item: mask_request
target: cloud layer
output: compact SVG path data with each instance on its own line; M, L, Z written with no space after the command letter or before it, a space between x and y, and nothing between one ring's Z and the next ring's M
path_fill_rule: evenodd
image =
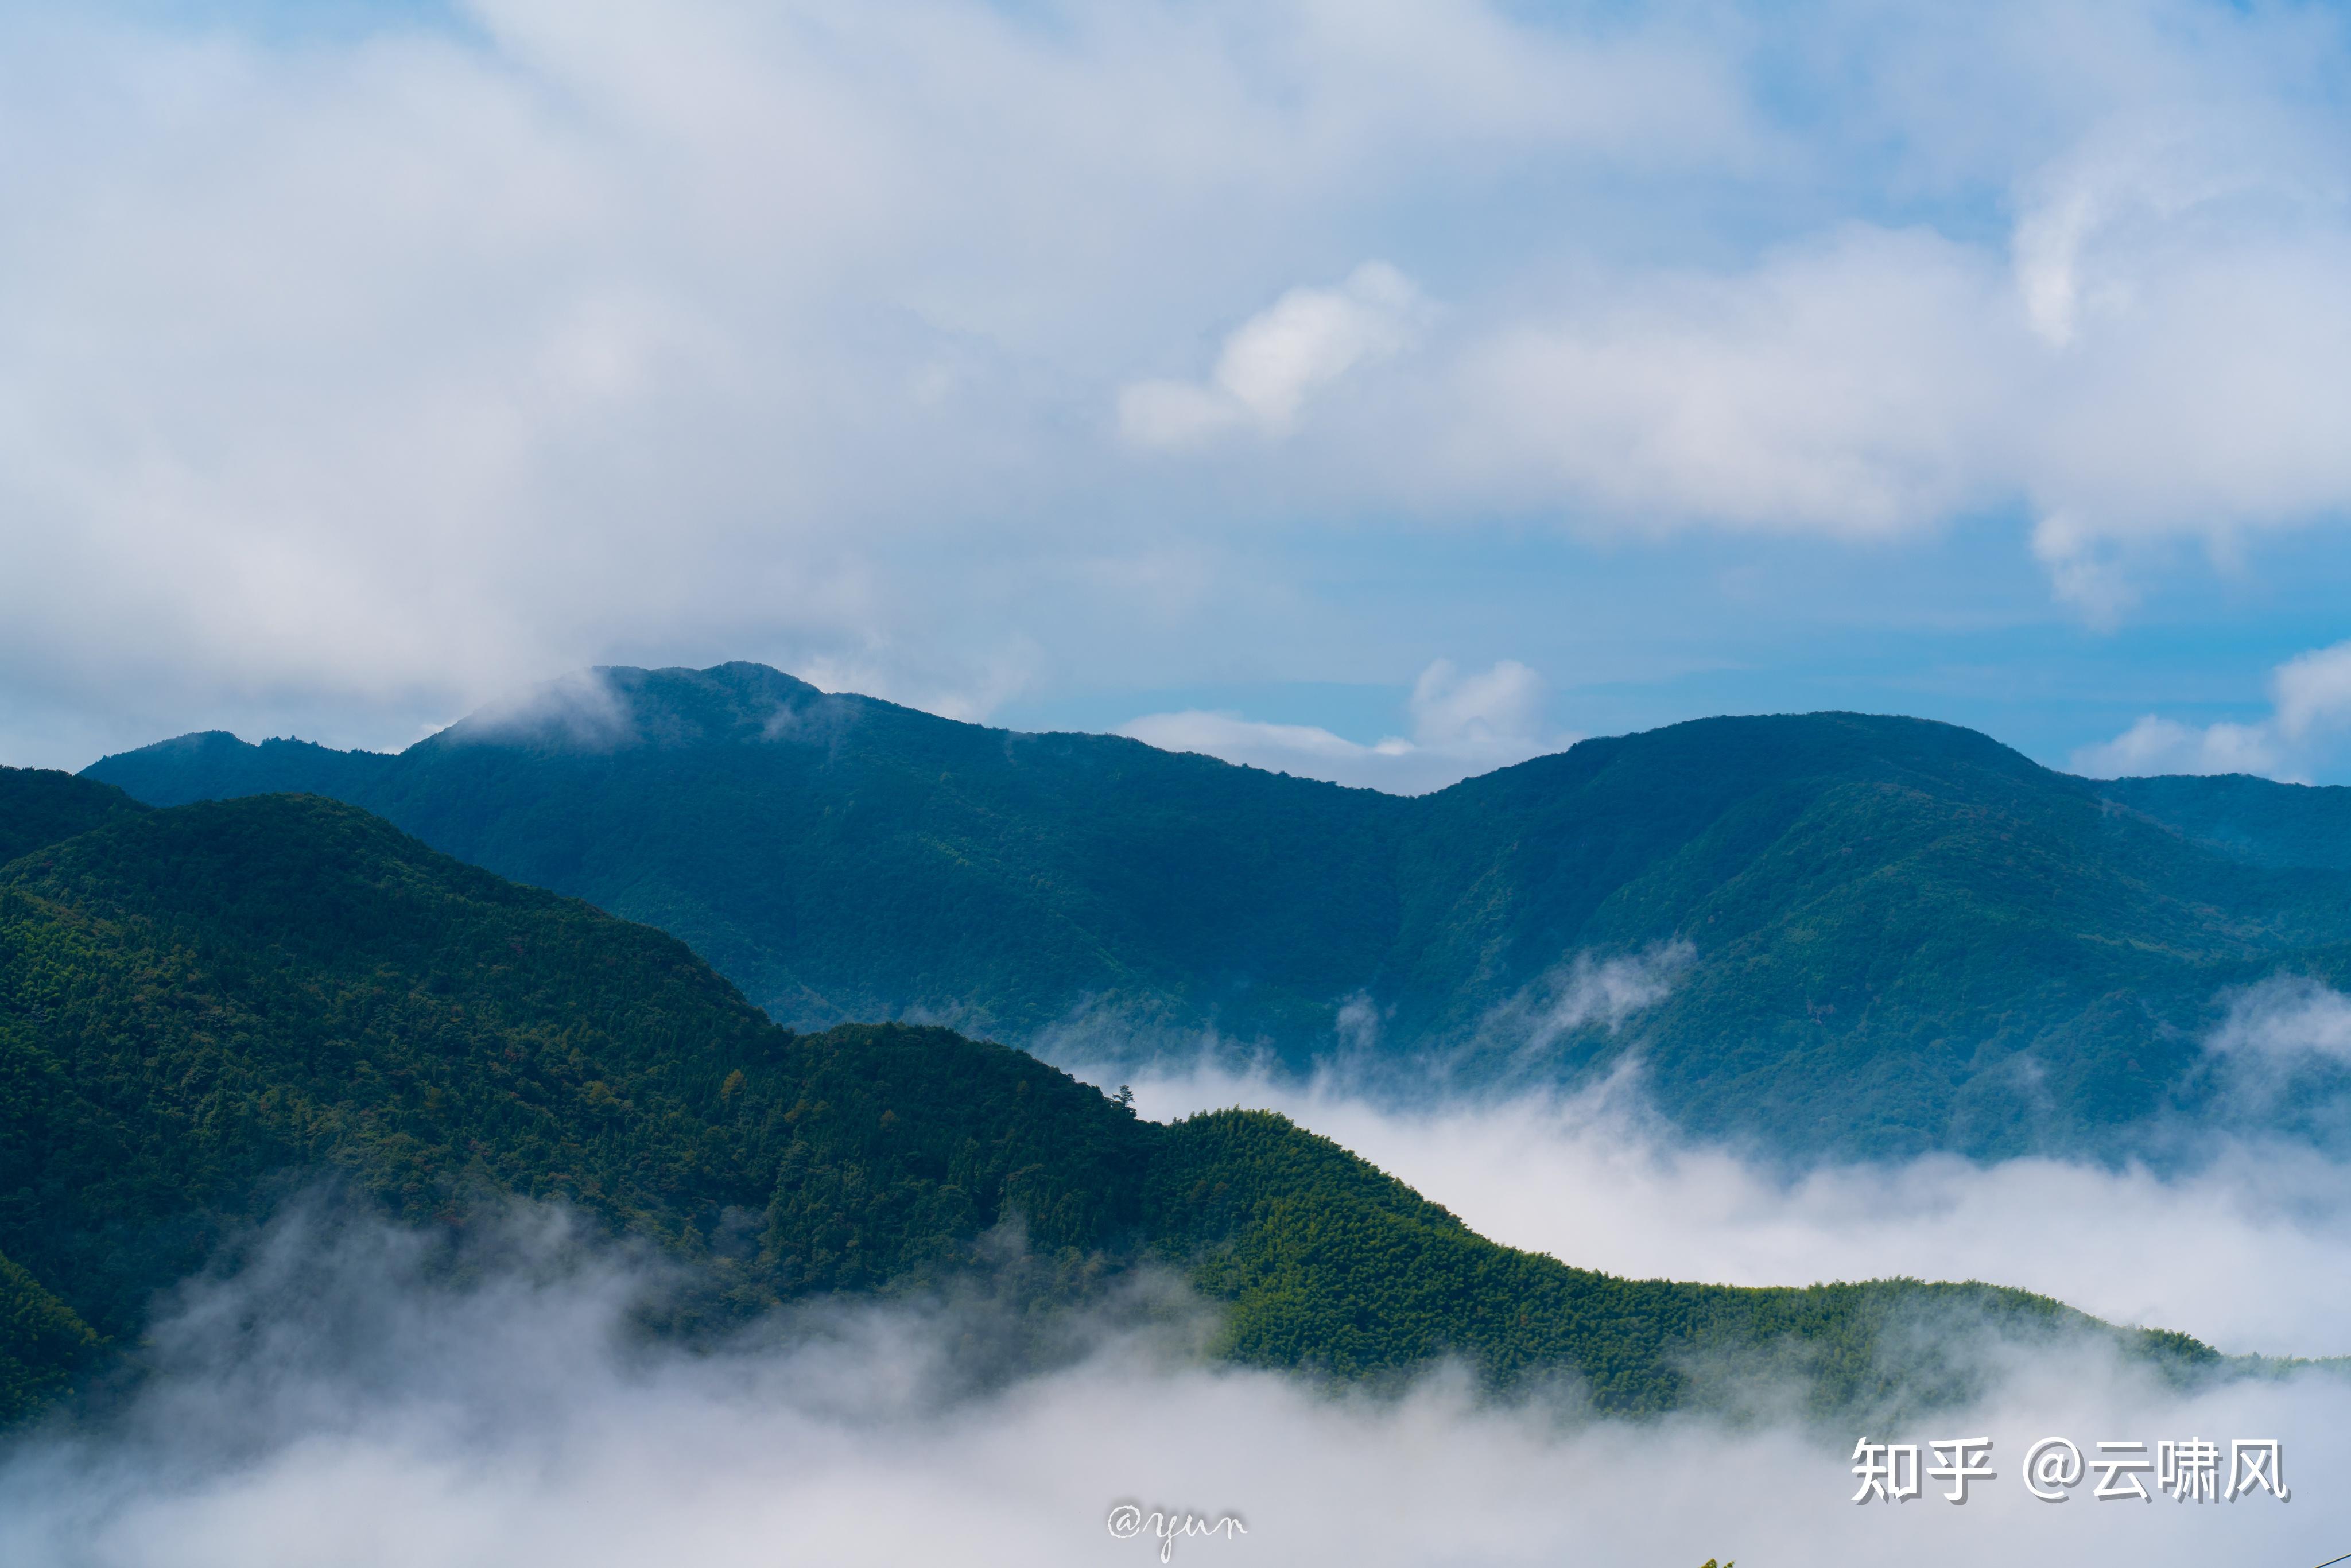
M2087 1345L1999 1361L1985 1400L1879 1441L1989 1435L1994 1475L1957 1509L1939 1498L1855 1507L1850 1432L1811 1433L1767 1417L1736 1431L1694 1418L1625 1425L1588 1420L1571 1395L1497 1406L1442 1373L1393 1397L1332 1396L1300 1380L1199 1364L1187 1336L1204 1307L1163 1286L1143 1311L1109 1304L1039 1370L973 1378L973 1352L1008 1322L985 1298L817 1308L714 1354L665 1353L637 1341L627 1317L660 1270L578 1241L559 1215L528 1210L454 1278L418 1237L297 1216L260 1239L242 1273L195 1284L167 1309L150 1354L157 1372L129 1407L83 1427L37 1433L0 1449L0 1554L12 1563L120 1568L601 1568L671 1560L705 1564L1160 1562L1161 1542L1110 1533L1116 1505L1240 1521L1247 1534L1176 1542L1167 1561L1373 1564L1703 1562L1708 1556L1758 1563L2125 1560L2158 1564L2320 1561L2341 1514L2332 1479L2351 1458L2333 1377L2241 1384L2183 1399ZM2291 1502L2039 1503L2025 1492L2019 1464L2040 1437L2168 1442L2196 1435L2279 1439Z
M1394 628L1280 566L1282 542L1364 525L1430 533L1532 521L1600 540L1730 532L1900 542L1989 513L2024 517L2053 591L2093 621L2125 617L2173 542L2229 555L2262 529L2335 526L2351 497L2351 222L2339 173L2345 28L2333 11L2115 0L2087 5L1543 13L1485 4L848 7L475 0L455 11L315 34L127 8L12 7L0 37L0 701L126 739L177 716L341 711L413 727L521 682L597 662L758 655L964 713L1125 662L1296 673L1301 616L1368 659Z

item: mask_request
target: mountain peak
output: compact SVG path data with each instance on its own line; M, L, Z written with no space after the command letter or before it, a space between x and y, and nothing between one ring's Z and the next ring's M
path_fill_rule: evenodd
M496 745L543 753L604 753L646 747L662 749L771 741L836 732L866 699L829 695L805 681L758 663L737 661L706 668L601 666L566 675L485 706L419 745L423 747Z
M1547 797L1584 787L1606 775L1621 773L1645 791L1666 787L1728 797L1775 782L1786 784L1825 776L1929 779L1951 783L1964 778L2030 782L2033 787L2085 791L2085 783L2053 772L1981 732L1942 721L1832 710L1811 713L1708 716L1626 735L1589 737L1565 749L1464 780L1439 793L1463 801L1526 795Z

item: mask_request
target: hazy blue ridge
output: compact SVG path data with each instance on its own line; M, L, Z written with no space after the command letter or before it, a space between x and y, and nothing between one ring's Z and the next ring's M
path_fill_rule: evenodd
M2220 1103L2202 1048L2234 990L2280 970L2341 979L2351 925L2351 794L2230 778L2094 782L2050 771L1980 734L1925 720L1840 714L1709 719L1590 742L1416 800L1341 788L1098 736L1013 734L816 688L755 664L710 670L605 670L469 719L393 757L197 736L103 759L88 773L157 805L272 789L312 789L368 808L453 855L674 933L780 1022L809 1030L854 1019L929 1019L1053 1052L1194 1051L1204 1031L1301 1065L1345 1045L1414 1079L1574 1081L1636 1054L1657 1103L1689 1127L1795 1155L2142 1149L2154 1130L2203 1125ZM2281 1113L2302 1133L2334 1138L2327 1080Z

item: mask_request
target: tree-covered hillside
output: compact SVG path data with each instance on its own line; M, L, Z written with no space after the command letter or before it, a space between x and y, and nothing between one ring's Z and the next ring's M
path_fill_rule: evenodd
M2351 872L2351 788L2292 785L2244 774L2215 777L2174 776L2115 779L2097 785L2101 796L2149 815L2202 846L2254 864Z
M109 822L141 813L146 808L120 789L96 780L53 770L0 768L0 865L35 848L67 838Z
M705 1286L697 1312L742 1313L812 1292L909 1287L972 1265L983 1232L1017 1215L1033 1248L1076 1277L1155 1257L1230 1305L1222 1350L1247 1360L1353 1377L1458 1354L1496 1382L1559 1370L1583 1375L1604 1409L1649 1411L1707 1396L1693 1373L1710 1352L1794 1364L1828 1409L1883 1393L1882 1338L1908 1314L1937 1310L2032 1333L2087 1321L2022 1293L1903 1282L1779 1291L1623 1281L1499 1247L1333 1145L1269 1113L1225 1112L1160 1126L1024 1053L933 1028L865 1024L800 1035L769 1022L676 939L444 857L361 810L318 798L271 796L127 815L0 867L0 1403L18 1414L48 1397L110 1344L134 1348L153 1292L203 1263L234 1230L322 1173L410 1222L462 1224L483 1198L511 1193L566 1200L684 1259ZM2182 1368L2210 1356L2193 1343L2140 1335L2126 1342Z
M1941 724L1843 714L1707 720L1578 747L1412 800L1272 774L1101 736L1011 734L814 688L759 665L607 671L463 723L394 757L196 735L104 760L89 772L159 806L274 789L310 789L367 807L453 855L678 935L779 1021L807 1029L851 1019L928 1018L1048 1051L1193 1049L1202 1030L1302 1062L1349 1040L1392 1061L1441 1057L1456 1073L1575 1076L1638 1051L1658 1102L1688 1124L1788 1150L1890 1155L1938 1145L1980 1154L2127 1145L2149 1119L2200 1110L2200 1044L2227 990L2284 966L2332 974L2318 948L2351 938L2351 794L2238 779L2085 780L2051 772L1980 735ZM1649 955L1642 969L1575 967Z

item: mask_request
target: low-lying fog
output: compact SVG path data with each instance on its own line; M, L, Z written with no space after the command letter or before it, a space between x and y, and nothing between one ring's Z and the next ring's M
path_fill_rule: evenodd
M1917 1500L1854 1505L1850 1434L1580 1420L1570 1401L1495 1408L1441 1374L1398 1398L1335 1397L1279 1375L1203 1365L1189 1356L1200 1309L1167 1282L1141 1288L1153 1312L1113 1302L1053 1370L993 1386L961 1375L956 1359L999 1326L987 1301L820 1310L788 1318L755 1345L709 1356L643 1348L623 1331L628 1304L657 1268L573 1239L558 1213L521 1209L502 1262L437 1284L416 1237L300 1214L279 1224L241 1276L184 1291L153 1338L162 1373L127 1411L93 1429L37 1432L0 1456L0 1563L271 1568L407 1563L440 1568L680 1564L1150 1563L1163 1543L1110 1532L1119 1503L1246 1527L1174 1542L1170 1560L1198 1564L1698 1564L1715 1555L1745 1564L2064 1563L2310 1565L2351 1546L2344 1385L2324 1375L2223 1387L2183 1400L2087 1348L2017 1365L1988 1405L1876 1439L1990 1437L1992 1477L1955 1507L1931 1479ZM2026 1447L2046 1436L2096 1440L2279 1439L2290 1500L2180 1501L2035 1501L2020 1475Z
M1117 1505L1239 1521L1224 1534L1176 1541L1171 1562L1382 1564L1777 1564L2124 1562L2308 1568L2351 1547L2351 1381L2325 1370L2179 1396L2090 1344L2016 1360L1980 1406L1868 1437L1907 1443L1988 1436L1993 1477L1956 1507L1930 1478L1915 1501L1854 1505L1853 1432L1589 1420L1564 1396L1498 1408L1442 1371L1401 1397L1335 1396L1293 1378L1207 1364L1196 1354L1213 1311L1170 1280L1143 1281L1071 1332L1049 1371L976 1378L1012 1311L981 1287L955 1301L808 1308L720 1354L649 1348L625 1330L630 1307L664 1272L642 1254L581 1243L559 1211L519 1207L476 1265L451 1276L419 1237L305 1208L275 1224L241 1273L191 1284L164 1303L143 1390L104 1420L32 1432L0 1448L0 1563L110 1568L676 1564L1149 1563L1163 1543L1108 1529ZM1493 1238L1623 1273L1760 1283L1906 1274L2029 1285L2112 1319L2183 1328L2231 1350L2321 1355L2351 1351L2351 1179L2318 1157L2243 1146L2179 1180L2036 1159L1982 1168L1952 1159L1823 1170L1791 1182L1662 1131L1625 1084L1587 1095L1404 1114L1324 1082L1301 1087L1205 1070L1133 1082L1147 1115L1238 1103L1278 1108L1397 1174ZM2043 1437L2144 1442L2236 1438L2280 1440L2290 1499L2203 1502L2036 1500L2021 1473L2027 1448Z
M1635 1080L1580 1093L1402 1112L1324 1077L1302 1085L1206 1065L1155 1076L1077 1068L1092 1082L1132 1082L1139 1112L1156 1120L1231 1104L1278 1110L1398 1176L1493 1239L1619 1274L1750 1284L1797 1284L1905 1275L1934 1280L1979 1280L2041 1291L2107 1320L2187 1331L2228 1352L2314 1356L2351 1354L2351 1169L2290 1145L2220 1144L2192 1176L2165 1179L2147 1171L2036 1158L1981 1166L1953 1156L1820 1169L1791 1180L1719 1149L1682 1140L1643 1108Z

